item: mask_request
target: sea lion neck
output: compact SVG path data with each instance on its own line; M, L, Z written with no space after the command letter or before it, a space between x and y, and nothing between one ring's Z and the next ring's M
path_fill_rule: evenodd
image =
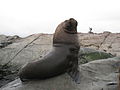
M72 31L64 29L65 32L71 34L77 34L77 30L72 30Z
M79 46L79 43L77 34L70 34L63 31L56 31L56 32L53 36L53 44L57 44L68 45L74 45Z

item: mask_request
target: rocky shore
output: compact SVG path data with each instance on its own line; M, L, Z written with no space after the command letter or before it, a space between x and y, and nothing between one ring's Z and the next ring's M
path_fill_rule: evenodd
M85 86L85 83L90 84L92 84L93 82L93 86L91 87L91 85L88 85L85 89L85 87L81 88L83 89L79 89L80 90L88 90L88 87L95 88L93 89L89 89L90 90L117 90L115 89L108 89L108 88L112 87L116 88L117 87L107 85L110 87L108 87L104 85L112 83L115 84L117 83L117 79L116 75L118 74L117 72L117 68L119 67L120 58L120 33L102 32L104 33L80 33L78 34L81 47L81 49L79 55L79 63L81 68L83 68L80 72L84 74L89 72L88 76L89 75L94 75L98 78L96 80L95 77L92 76L88 77L87 75L84 77L82 77L82 79L85 78L86 81L85 82L81 82L82 84L80 85L73 85L73 84L70 80L69 82L70 79L67 80L67 78L69 78L66 74L49 80L47 81L41 81L37 83L35 82L31 82L25 86L23 86L18 78L17 73L18 71L26 62L35 60L35 59L43 57L44 55L50 51L52 43L52 39L53 35L51 34L34 34L24 38L20 37L16 35L14 36L10 36L0 35L0 86L3 86L0 90L39 90L37 89L37 85L42 90L49 90L46 88L44 86L47 85L49 87L53 87L48 84L53 81L59 83L57 84L61 84L57 81L62 81L61 86L63 82L69 85L67 89L64 86L60 87L62 89L58 89L56 83L53 84L56 85L55 90L78 90L78 89L82 85ZM87 66L88 67L92 67L94 69L96 68L91 66L91 62L93 66L96 63L100 63L101 66L100 66L96 72L92 71L92 69L88 70ZM30 89L30 86L28 86L32 84L35 84L32 86L36 89ZM101 67L103 66L101 65L105 63L106 66ZM112 68L111 63L113 63L114 68ZM6 86L7 82L8 84L10 81L11 83ZM103 87L107 89L101 89L99 89ZM39 84L41 84L43 87L38 85ZM100 84L101 81L104 84ZM68 89L72 87L74 88L72 89ZM86 72L84 72L84 68L85 69ZM105 78L105 75L108 75L108 77L106 76ZM104 80L100 80L103 78L104 78ZM100 85L101 85L101 87L97 87ZM10 86L12 86L12 88L10 89ZM23 88L22 89L20 88L19 87L19 86ZM100 72L99 69L99 68L101 68ZM51 88L50 90L53 89L55 88ZM100 73L99 75L96 73ZM86 79L88 78L88 82ZM107 59L108 61L108 62L106 61ZM97 84L95 83L96 81L97 83ZM14 88L17 87L17 89ZM115 64L118 63L119 63L119 64Z

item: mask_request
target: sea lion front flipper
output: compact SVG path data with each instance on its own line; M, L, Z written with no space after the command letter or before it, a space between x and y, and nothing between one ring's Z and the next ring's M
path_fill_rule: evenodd
M78 66L74 66L68 70L68 73L73 80L74 81L78 84L80 84L80 73L78 69Z

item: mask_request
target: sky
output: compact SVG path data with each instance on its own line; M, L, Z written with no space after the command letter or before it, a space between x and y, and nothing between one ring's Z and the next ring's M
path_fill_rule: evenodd
M0 0L0 34L10 35L14 35L27 36L31 34L40 33L54 33L55 30L58 24L67 19L71 18L75 18L78 22L78 32L81 32L86 33L89 31L89 27L91 27L93 28L93 32L99 33L105 31L109 31L114 33L118 32L119 34L120 30L120 0Z

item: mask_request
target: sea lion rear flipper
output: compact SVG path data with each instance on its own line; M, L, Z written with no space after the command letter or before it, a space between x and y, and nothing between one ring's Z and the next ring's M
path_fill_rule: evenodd
M74 81L78 84L80 84L80 73L77 66L77 68L72 67L69 71L68 69L68 73L73 80Z

